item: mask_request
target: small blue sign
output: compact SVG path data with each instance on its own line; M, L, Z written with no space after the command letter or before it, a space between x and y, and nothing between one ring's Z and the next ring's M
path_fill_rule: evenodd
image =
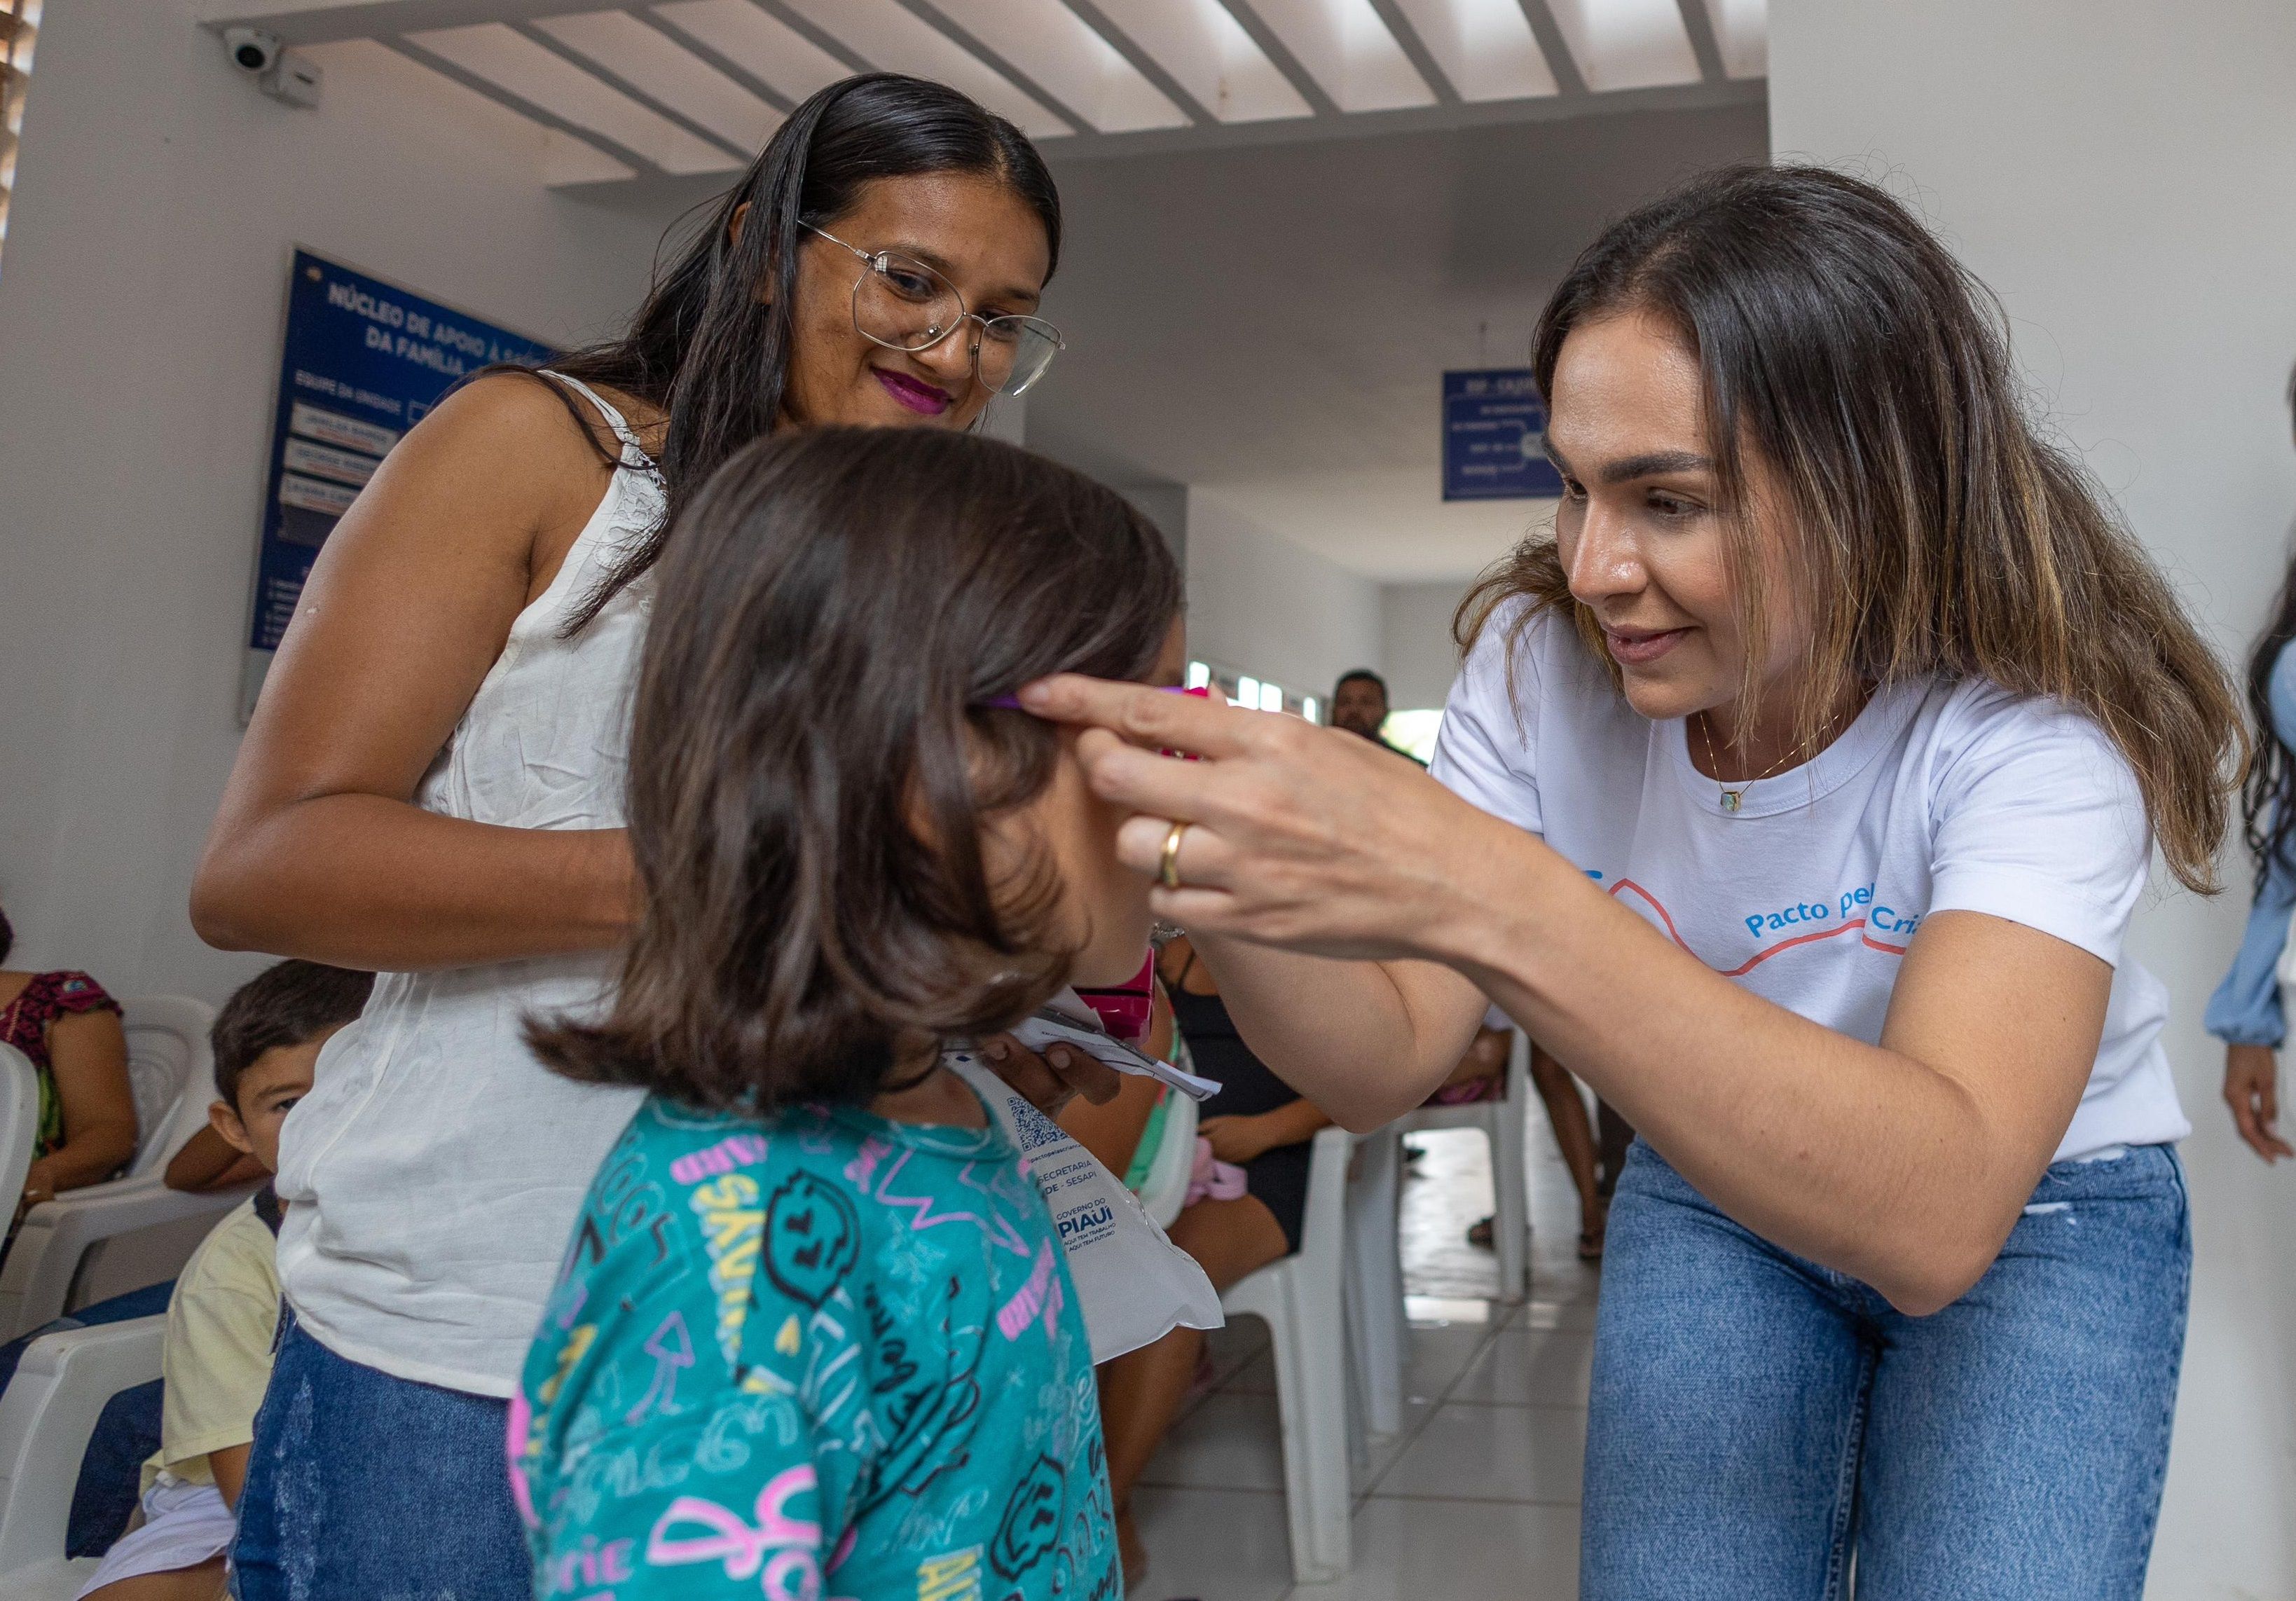
M1443 499L1559 498L1562 491L1561 476L1546 455L1546 407L1529 369L1488 369L1447 372L1443 375Z
M457 378L494 362L542 364L551 353L537 342L299 249L293 255L282 365L271 443L241 707L242 720L250 714L271 659L293 614L318 549L389 451Z

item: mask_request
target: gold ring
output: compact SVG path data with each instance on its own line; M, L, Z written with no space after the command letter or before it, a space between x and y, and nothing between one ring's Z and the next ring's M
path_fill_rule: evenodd
M1160 851L1158 878L1166 890L1176 891L1183 887L1177 870L1177 856L1185 832L1192 825L1187 821L1175 821L1168 832Z

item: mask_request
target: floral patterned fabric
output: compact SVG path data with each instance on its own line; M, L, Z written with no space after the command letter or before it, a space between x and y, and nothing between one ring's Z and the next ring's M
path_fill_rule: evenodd
M59 1017L97 1011L120 1012L119 1005L86 973L73 970L35 973L24 990L0 1012L0 1043L20 1049L31 1062L38 1077L40 1115L35 1160L46 1156L63 1144L65 1135L62 1110L54 1081L48 1042L48 1028Z

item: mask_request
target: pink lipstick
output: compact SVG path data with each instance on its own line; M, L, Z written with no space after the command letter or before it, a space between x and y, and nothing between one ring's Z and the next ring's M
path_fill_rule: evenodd
M948 410L954 403L953 397L940 388L901 373L880 367L872 367L875 378L895 401L909 410L926 415L938 415Z

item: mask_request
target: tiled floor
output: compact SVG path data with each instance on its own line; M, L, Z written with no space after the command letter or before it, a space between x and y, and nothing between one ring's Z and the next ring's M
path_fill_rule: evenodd
M1578 1490L1598 1275L1576 1260L1577 1203L1542 1114L1533 1109L1529 1136L1533 1258L1529 1303L1499 1304L1494 1257L1464 1244L1466 1227L1491 1211L1490 1171L1483 1139L1469 1130L1413 1137L1423 1152L1406 1186L1401 1219L1412 1325L1403 1433L1370 1441L1369 1462L1357 1470L1353 1570L1344 1583L1295 1588L1291 1580L1274 1384L1262 1326L1246 1319L1214 1336L1215 1384L1185 1414L1136 1491L1134 1507L1152 1565L1131 1601L1444 1601L1503 1596L1525 1601L1570 1601L1576 1594Z

